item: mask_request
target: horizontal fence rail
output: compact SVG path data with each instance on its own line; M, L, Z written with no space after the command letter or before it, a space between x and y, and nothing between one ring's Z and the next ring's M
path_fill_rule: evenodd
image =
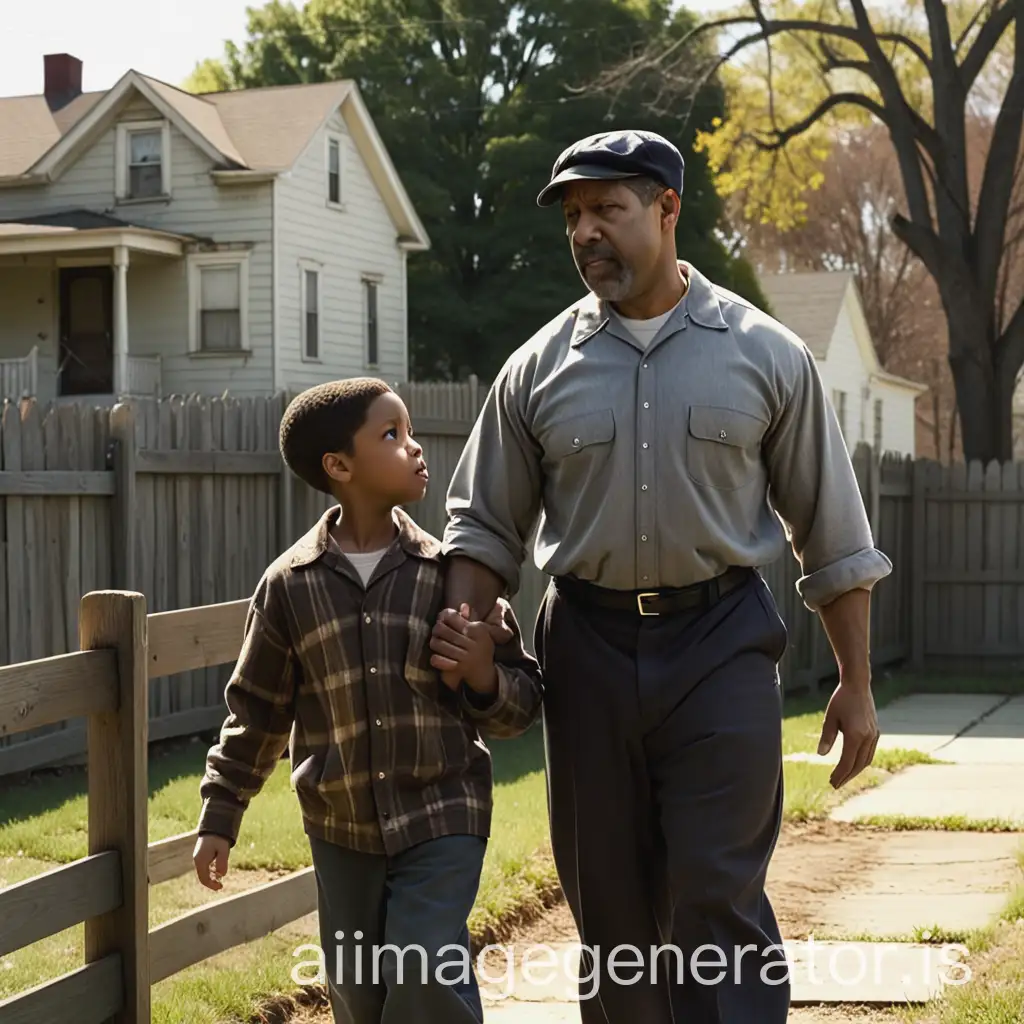
M143 595L119 592L95 592L83 597L80 619L83 652L0 669L0 722L16 726L49 722L69 709L88 719L89 856L0 890L0 957L79 924L85 923L85 966L0 1002L0 1021L39 1024L66 1024L70 1005L76 1021L151 1024L150 986L212 956L262 937L317 910L314 869L298 871L240 894L210 902L154 929L149 929L149 888L191 872L196 830L153 842L148 841L147 703L152 679L189 669L203 669L235 661L241 648L248 602L238 601L146 615Z

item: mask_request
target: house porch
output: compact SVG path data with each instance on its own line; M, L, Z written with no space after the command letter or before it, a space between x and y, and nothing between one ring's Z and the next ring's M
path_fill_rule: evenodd
M169 312L187 327L187 312L169 309L185 283L184 236L126 225L101 215L77 212L0 225L0 399L83 399L112 400L122 397L159 396L162 390L162 355L154 343L149 345Z

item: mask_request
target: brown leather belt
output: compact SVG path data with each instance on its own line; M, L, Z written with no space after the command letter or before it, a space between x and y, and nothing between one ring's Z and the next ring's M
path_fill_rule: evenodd
M605 588L571 576L554 577L554 586L567 596L595 606L634 613L644 617L665 615L703 608L710 608L722 598L753 578L755 571L749 568L735 567L712 579L682 588L664 588L653 590L618 590Z

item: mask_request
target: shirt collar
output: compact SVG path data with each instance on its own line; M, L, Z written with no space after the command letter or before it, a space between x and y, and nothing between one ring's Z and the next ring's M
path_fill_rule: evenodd
M411 517L400 507L393 509L393 516L399 532L386 551L384 558L400 550L410 557L439 561L441 556L441 542L419 527ZM341 505L335 505L324 513L316 525L293 546L290 562L291 568L300 568L311 564L323 556L330 548L330 530L341 517Z
M714 285L691 264L680 261L680 267L689 275L690 285L686 295L663 326L660 333L666 334L685 328L687 319L703 327L720 330L729 328L723 317ZM570 341L571 347L578 347L603 329L622 340L620 332L625 329L611 314L611 307L589 291L577 307L575 324Z

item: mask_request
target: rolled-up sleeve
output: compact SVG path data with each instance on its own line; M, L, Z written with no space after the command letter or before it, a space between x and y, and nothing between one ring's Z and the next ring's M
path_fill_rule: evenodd
M470 558L488 567L505 581L510 597L518 591L522 564L526 555L526 543L539 510L542 490L541 449L529 430L523 412L527 394L522 372L511 361L505 365L493 383L453 473L447 493L448 522L443 535L443 553Z
M795 585L805 605L814 612L851 589L870 589L893 570L889 557L876 548L852 462L837 419L827 397L813 356L806 346L793 343L782 360L781 409L765 439L765 452L769 475L770 501L787 526L794 555L801 565L802 575Z

